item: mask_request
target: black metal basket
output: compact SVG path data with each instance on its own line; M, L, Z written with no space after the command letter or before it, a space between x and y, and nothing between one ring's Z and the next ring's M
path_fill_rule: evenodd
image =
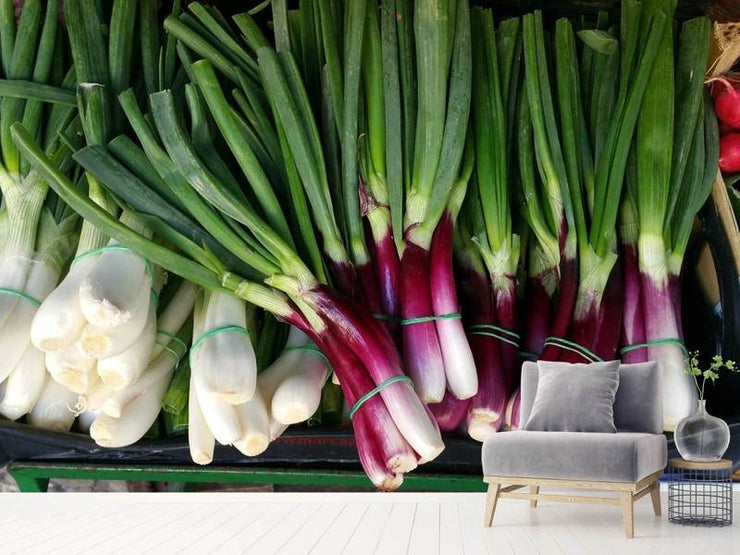
M712 526L726 526L732 524L733 514L732 465L727 461L726 465L709 464L692 468L676 467L672 462L669 466L668 509L670 522L685 525Z

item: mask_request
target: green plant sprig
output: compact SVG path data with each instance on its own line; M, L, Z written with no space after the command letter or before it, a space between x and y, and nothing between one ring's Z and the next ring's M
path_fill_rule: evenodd
M700 368L699 355L699 351L693 351L687 358L688 364L685 373L693 377L699 396L699 400L704 400L705 385L707 380L711 380L712 384L720 377L719 371L723 369L732 372L740 372L740 368L733 360L725 360L719 355L713 356L709 368L703 370ZM701 378L701 386L699 383L699 378Z

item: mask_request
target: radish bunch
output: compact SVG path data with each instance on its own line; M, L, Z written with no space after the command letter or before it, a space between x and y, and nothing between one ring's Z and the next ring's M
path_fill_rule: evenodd
M712 80L720 86L715 87L714 97L715 105L715 112L721 124L722 135L720 141L720 152L719 165L721 170L725 172L740 172L740 81L736 78L719 77Z

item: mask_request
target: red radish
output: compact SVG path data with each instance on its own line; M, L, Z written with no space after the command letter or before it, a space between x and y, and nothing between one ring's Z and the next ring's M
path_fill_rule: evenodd
M736 172L740 171L740 133L731 133L722 136L720 139L720 147L719 166L722 171L727 172ZM738 114L740 114L740 104L738 104Z
M710 81L719 83L725 87L715 95L715 111L719 120L724 123L735 129L740 129L740 90L736 84L723 77L719 77Z

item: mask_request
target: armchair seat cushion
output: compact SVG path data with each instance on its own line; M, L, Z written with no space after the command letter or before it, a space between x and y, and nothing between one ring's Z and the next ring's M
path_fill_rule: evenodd
M482 455L483 471L485 476L502 476L612 482L636 482L664 468L667 462L667 443L664 435L643 433L604 433L516 431L491 434L483 444Z

